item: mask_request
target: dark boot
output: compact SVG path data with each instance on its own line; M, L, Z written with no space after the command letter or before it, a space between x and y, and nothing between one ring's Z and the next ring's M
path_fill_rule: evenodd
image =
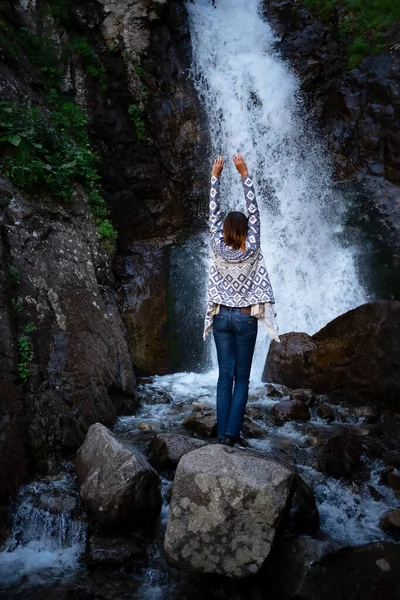
M233 447L237 440L237 438L233 436L227 435L226 435L223 440L223 445Z

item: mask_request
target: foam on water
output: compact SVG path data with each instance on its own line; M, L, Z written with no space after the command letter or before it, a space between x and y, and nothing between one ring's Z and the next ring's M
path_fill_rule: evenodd
M13 532L0 554L0 589L17 585L29 587L54 580L60 581L74 575L78 566L80 557L84 550L86 533L86 524L75 516L79 500L74 489L72 477L64 476L54 480L48 479L31 483L20 490L13 520Z
M280 331L304 331L312 333L340 314L365 302L366 294L359 283L356 263L358 250L343 230L343 219L346 208L344 200L333 188L330 159L323 146L307 124L303 114L298 80L274 49L275 35L260 14L262 2L258 0L217 0L215 9L209 0L198 0L186 4L189 15L193 50L193 77L207 114L212 145L212 156L221 153L228 159L222 178L222 211L245 208L238 176L230 160L231 153L243 151L255 181L262 221L262 246L275 293ZM260 377L267 349L264 335L260 333L253 376Z
M379 482L379 473L384 466L377 461L371 468L370 480L359 486L329 477L310 467L298 465L299 472L307 483L311 486L315 494L321 521L321 530L334 540L345 545L360 545L385 539L393 540L385 534L379 526L380 517L387 511L395 509L398 505L398 500L394 492ZM383 497L378 501L372 496L369 486L373 486Z

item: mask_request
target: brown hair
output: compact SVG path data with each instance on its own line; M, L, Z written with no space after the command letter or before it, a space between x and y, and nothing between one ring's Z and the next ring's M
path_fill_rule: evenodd
M242 212L229 212L225 219L223 228L224 234L224 239L226 244L235 250L241 249L245 245L248 229L248 219Z

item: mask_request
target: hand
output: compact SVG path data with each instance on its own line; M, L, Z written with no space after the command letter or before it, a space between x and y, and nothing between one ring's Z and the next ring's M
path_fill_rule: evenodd
M222 156L218 156L218 158L214 161L212 169L212 176L219 178L221 174L224 166L224 159Z
M248 177L248 169L242 154L238 153L240 154L234 154L233 157L233 161L235 165L241 176L242 177Z

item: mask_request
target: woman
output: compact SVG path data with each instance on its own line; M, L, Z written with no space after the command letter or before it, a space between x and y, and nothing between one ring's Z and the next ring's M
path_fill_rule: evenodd
M245 444L240 435L247 400L251 366L257 334L258 320L263 320L271 337L279 341L273 306L275 300L267 271L260 247L260 218L253 185L242 154L235 154L232 159L240 174L249 218L239 212L230 212L222 225L219 201L219 190L220 178L224 165L224 160L220 155L214 162L212 169L209 214L209 220L211 237L212 259L207 297L207 312L204 333L204 338L212 328L216 345L219 368L219 375L217 387L217 417L218 437L220 442L231 447L236 443Z

